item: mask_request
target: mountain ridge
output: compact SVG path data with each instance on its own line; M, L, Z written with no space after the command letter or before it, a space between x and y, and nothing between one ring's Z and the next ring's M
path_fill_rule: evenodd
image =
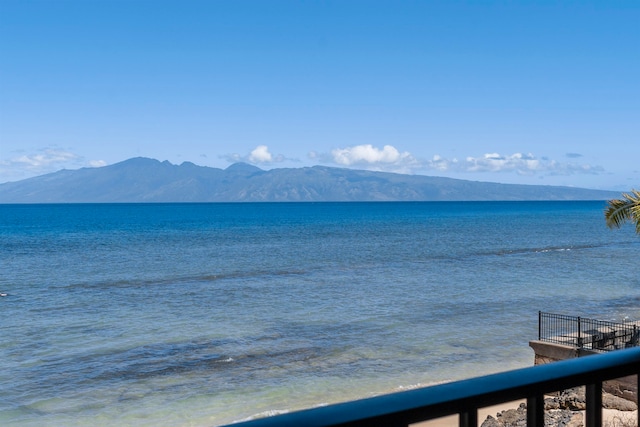
M458 201L539 200L605 200L617 197L618 193L612 191L544 185L504 184L431 176L402 174L319 166L264 170L246 163L235 163L224 169L201 166L186 161L179 165L143 157L136 157L104 167L63 170L19 181L0 184L0 203L124 203L157 202L273 202L332 201Z

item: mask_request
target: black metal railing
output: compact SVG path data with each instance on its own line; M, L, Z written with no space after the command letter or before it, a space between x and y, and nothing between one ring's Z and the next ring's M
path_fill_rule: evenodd
M538 340L571 346L590 350L607 351L640 346L640 327L634 322L611 322L580 317L539 312Z
M567 360L418 389L306 410L234 424L234 427L306 427L407 426L414 423L458 414L459 427L476 427L478 423L478 409L526 398L527 406L527 427L544 427L544 395L553 392L583 385L586 385L586 404L585 427L598 427L602 425L602 381L640 374L640 347L618 351Z

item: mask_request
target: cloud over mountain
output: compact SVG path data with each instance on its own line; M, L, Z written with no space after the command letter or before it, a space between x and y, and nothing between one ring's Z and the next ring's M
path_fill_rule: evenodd
M87 160L81 156L70 151L56 147L47 147L31 152L17 152L12 156L5 159L0 159L0 182L5 179L13 180L34 175L40 175L56 171L60 169L74 167L92 167L105 166L106 162L99 160Z
M337 148L328 153L310 152L308 158L327 164L349 167L359 167L369 170L403 173L435 172L462 173L466 174L475 173L511 173L519 175L539 175L543 176L588 174L593 175L605 173L603 167L579 163L573 160L583 156L576 153L570 153L565 156L572 161L566 162L550 159L546 157L538 157L531 153L516 153L505 155L495 152L485 154L481 156L467 156L463 158L447 158L437 154L427 160L417 158L407 151L400 151L395 146L389 145L379 148L369 144L363 144L342 148Z
M0 184L0 203L103 203L126 202L245 202L344 201L432 201L479 200L603 200L615 197L617 193L595 190L561 187L488 183L430 176L400 174L321 166L264 170L246 163L236 163L225 169L205 167L186 162L178 165L145 158L134 158L110 166L61 171L16 182Z
M281 154L272 154L267 145L261 145L263 144L257 146L247 154L243 155L237 153L229 154L220 157L232 163L243 162L259 165L267 165L277 163L281 163L287 160L293 160L288 158Z
M605 173L603 167L569 162L562 162L549 159L545 157L539 158L530 153L516 153L509 155L502 155L498 153L488 153L478 157L469 156L462 160L456 159L447 159L437 155L423 165L427 168L438 171L449 171L469 173L515 173L521 175L533 175L537 174L552 175L596 174ZM580 157L579 155L567 156L573 158Z

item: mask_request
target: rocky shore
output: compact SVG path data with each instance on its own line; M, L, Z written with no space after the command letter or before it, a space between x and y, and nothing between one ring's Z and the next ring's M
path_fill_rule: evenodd
M584 411L586 407L585 388L579 387L560 392L545 398L545 427L584 427ZM606 412L604 426L615 427L637 427L637 403L607 393L603 393L603 408ZM480 427L526 427L526 403L521 403L517 409L504 410L496 414L496 417L489 415Z

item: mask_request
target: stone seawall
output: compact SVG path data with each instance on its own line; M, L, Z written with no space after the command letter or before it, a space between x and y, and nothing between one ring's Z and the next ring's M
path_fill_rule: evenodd
M529 341L529 345L534 351L535 355L534 364L536 365L554 362L579 357L583 357L596 354L600 354L601 352L564 345L540 341ZM634 375L613 380L607 381L603 383L603 390L611 394L638 403L638 385L637 376Z

